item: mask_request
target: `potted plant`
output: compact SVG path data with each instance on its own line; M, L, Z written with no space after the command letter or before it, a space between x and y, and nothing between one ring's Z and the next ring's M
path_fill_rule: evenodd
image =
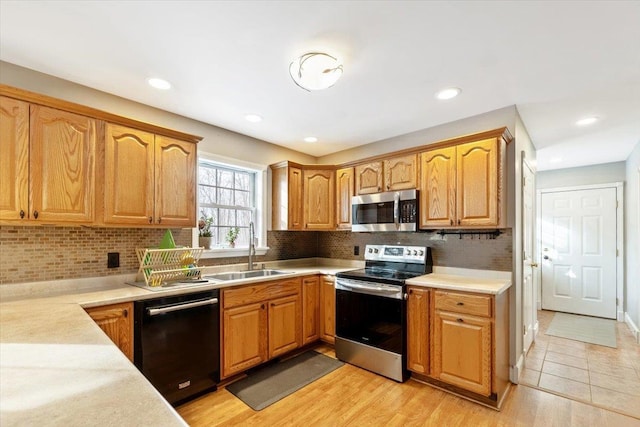
M239 227L231 227L228 231L225 237L226 240L231 248L235 247L235 241L237 240L239 233Z
M207 216L203 213L198 223L199 231L199 245L207 249L211 249L211 242L212 234L211 227L213 223L213 219L211 216Z

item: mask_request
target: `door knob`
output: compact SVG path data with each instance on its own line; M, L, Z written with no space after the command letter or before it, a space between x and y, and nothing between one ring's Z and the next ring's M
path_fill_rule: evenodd
M532 268L534 268L538 267L538 263L532 263L530 264Z
M551 261L551 260L546 254L545 256L544 254L543 259Z

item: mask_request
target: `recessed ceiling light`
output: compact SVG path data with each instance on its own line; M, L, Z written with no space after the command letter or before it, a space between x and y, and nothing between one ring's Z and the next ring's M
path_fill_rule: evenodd
M577 121L576 122L575 124L579 126L584 126L592 124L598 121L598 117L592 116L590 117L586 117Z
M261 122L263 118L259 115L255 114L247 114L246 116L245 114L245 119L250 122L254 123Z
M314 143L318 141L318 138L313 136L309 136L304 138L304 141L308 143Z
M149 78L148 80L148 84L156 89L167 90L171 88L171 84L167 81L159 78Z
M436 98L442 100L446 100L451 99L457 96L461 93L461 89L456 87L451 87L442 90L436 93Z
M549 160L550 162L551 163L559 163L563 161L562 157L553 157Z

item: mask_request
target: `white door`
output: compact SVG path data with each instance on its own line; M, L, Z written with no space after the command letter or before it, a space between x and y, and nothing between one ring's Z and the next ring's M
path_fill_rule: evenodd
M541 252L542 274L542 309L616 319L616 188L597 188L580 190L543 193L541 197Z
M527 162L523 158L522 167L522 243L523 247L522 268L522 308L523 330L523 351L526 353L533 340L534 325L535 319L535 311L534 307L535 295L533 275L536 265L533 258L534 250L533 244L535 235L534 222L535 187L534 174Z

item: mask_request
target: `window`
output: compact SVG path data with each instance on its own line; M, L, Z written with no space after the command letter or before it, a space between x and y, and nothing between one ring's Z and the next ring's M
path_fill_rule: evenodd
M199 217L212 217L212 241L214 245L221 247L227 246L226 235L232 227L239 227L239 232L235 247L249 247L249 222L256 222L256 190L257 172L216 163L200 159L198 173Z

